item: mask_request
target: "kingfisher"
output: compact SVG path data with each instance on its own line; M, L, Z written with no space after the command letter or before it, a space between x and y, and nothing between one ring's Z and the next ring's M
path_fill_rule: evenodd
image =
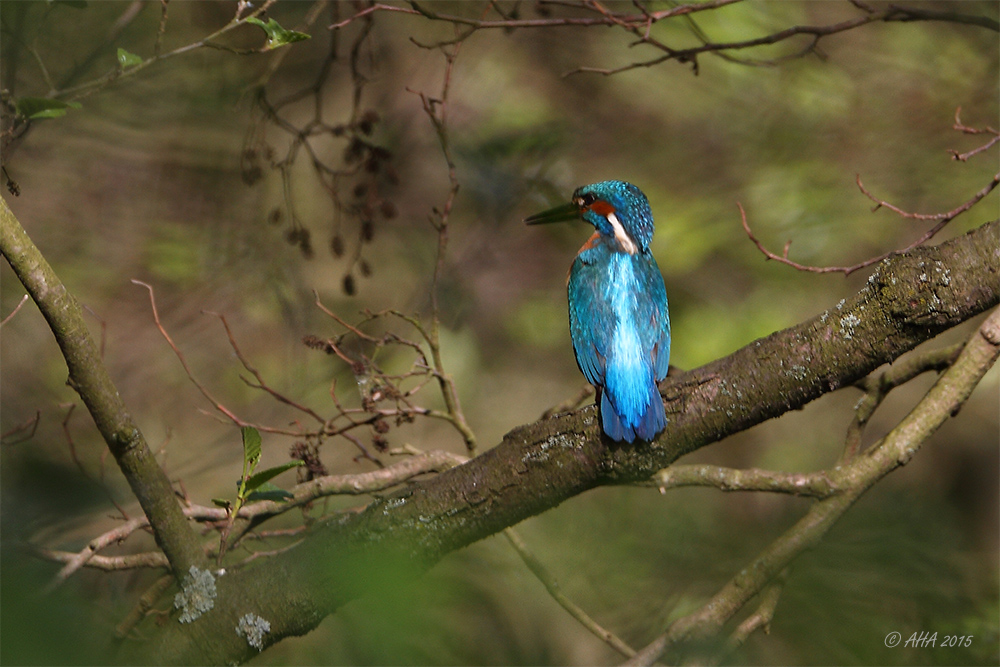
M654 233L654 222L647 198L636 185L618 180L608 180L581 187L574 192L570 203L528 217L524 221L530 225L581 219L596 229L578 253L568 276L568 297L570 329L576 360L583 374L596 389L603 431L613 440L631 443L637 438L650 442L667 424L664 406L656 385L667 376L670 350L670 329L666 291L662 275L649 247Z

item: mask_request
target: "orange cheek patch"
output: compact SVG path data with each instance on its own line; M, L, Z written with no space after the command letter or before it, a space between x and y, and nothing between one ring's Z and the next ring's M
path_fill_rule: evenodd
M589 210L590 210L602 216L606 217L610 214L615 212L614 206L604 201L598 200L589 206Z

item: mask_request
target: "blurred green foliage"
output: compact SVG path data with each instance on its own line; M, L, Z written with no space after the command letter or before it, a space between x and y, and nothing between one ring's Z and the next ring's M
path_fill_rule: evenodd
M791 257L807 264L847 265L910 243L927 227L872 208L853 183L856 175L878 196L907 210L932 213L953 209L985 185L996 168L996 151L958 164L946 153L982 143L950 129L958 106L967 126L998 125L998 34L971 25L918 22L875 24L821 40L820 53L774 66L747 66L703 54L698 71L672 62L613 75L564 74L581 66L613 68L656 55L620 30L604 29L480 31L466 41L456 62L449 96L449 132L460 184L440 288L443 352L471 424L486 446L582 388L567 334L564 278L577 248L589 234L581 225L528 230L522 217L565 199L576 186L611 177L633 181L648 194L658 226L653 248L668 284L675 366L691 368L815 314L857 290L868 275L807 275L765 260L741 230L737 202L743 203L755 233L775 252L791 239ZM448 193L447 171L433 131L413 90L439 95L445 63L439 51L414 45L455 37L449 26L399 14L378 14L361 54L361 108L377 112L370 139L390 151L395 177L382 193L399 214L380 217L367 233L351 216L339 216L301 154L289 182L295 214L314 239L311 261L285 240L290 218L279 173L269 170L249 189L239 172L252 112L248 88L274 57L204 49L152 66L85 99L82 110L36 125L4 161L23 194L7 200L55 268L89 310L118 387L171 474L199 503L231 492L243 458L235 428L198 413L209 408L155 329L145 291L129 283L135 277L154 284L162 320L199 378L229 407L256 423L284 424L300 416L247 386L222 326L202 310L225 313L243 352L275 388L329 413L331 382L340 401L356 407L361 399L350 367L299 344L303 335L331 336L332 324L314 307L312 290L349 321L361 309L427 312L437 239L427 219ZM744 664L997 664L998 575L997 370L917 459L874 489L820 547L795 564L768 635L758 633L730 660ZM599 489L519 527L573 600L638 648L680 611L700 603L801 514L804 501L693 490ZM354 602L305 638L284 641L255 660L259 664L472 664L615 663L619 657L566 616L499 538L450 556L419 582ZM3 328L2 432L43 413L34 438L2 448L4 663L69 663L30 630L39 604L30 594L46 579L18 578L19 568L55 573L6 547L23 539L73 551L110 524L111 506L81 491L81 502L64 497L65 478L80 478L62 425L72 394L44 323L30 303ZM3 88L22 101L47 95L46 79L84 81L116 68L118 53L151 54L161 15L151 2L109 44L101 41L130 3L5 3L1 3ZM691 456L693 461L794 470L817 470L835 462L857 393L849 390ZM301 43L289 45L267 92L275 100L312 83L335 38L339 40L322 101L328 124L349 122L354 90L348 50L362 28L360 21L332 35L324 27L354 11L351 3L333 3ZM694 14L699 30L716 41L750 38L794 25L834 23L858 14L848 2L758 2ZM60 594L77 598L59 627L93 618L107 634L150 580L146 575L81 573ZM178 48L215 31L232 17L232 3L170 3L164 49ZM122 504L131 501L82 408L67 423L81 466ZM882 641L890 630L974 634L969 649L887 649ZM442 424L417 422L390 430L389 444L462 449L460 438ZM895 424L931 382L924 377L891 397L870 425L871 438ZM349 445L330 441L321 455L331 473L370 470ZM328 253L334 235L362 248L369 275L353 267L357 296L341 291L351 253ZM655 38L679 47L698 44L685 19L654 25ZM997 215L996 193L940 236L953 237ZM0 268L0 315L10 313L23 293L6 266ZM295 29L312 5L280 2L269 12L280 25ZM997 18L996 2L910 4ZM281 465L292 442L267 437L261 465ZM286 122L301 127L314 111L311 97L281 110ZM485 4L438 2L428 7L478 18ZM313 150L336 165L347 146L325 138ZM787 43L737 55L761 61L795 50ZM271 126L265 139L280 160L290 136ZM259 45L259 28L230 36L235 46ZM951 343L969 334L972 324L941 337Z

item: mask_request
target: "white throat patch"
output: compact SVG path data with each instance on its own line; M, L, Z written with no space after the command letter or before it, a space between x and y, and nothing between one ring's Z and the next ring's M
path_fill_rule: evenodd
M623 250L631 255L637 254L638 250L635 244L625 231L621 223L613 211L606 216L613 228L616 239Z

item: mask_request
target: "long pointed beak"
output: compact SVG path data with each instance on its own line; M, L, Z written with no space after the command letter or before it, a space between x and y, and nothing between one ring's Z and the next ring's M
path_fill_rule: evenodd
M529 225L545 224L550 223L574 220L580 218L580 208L574 203L569 203L530 216L524 219L524 222Z

